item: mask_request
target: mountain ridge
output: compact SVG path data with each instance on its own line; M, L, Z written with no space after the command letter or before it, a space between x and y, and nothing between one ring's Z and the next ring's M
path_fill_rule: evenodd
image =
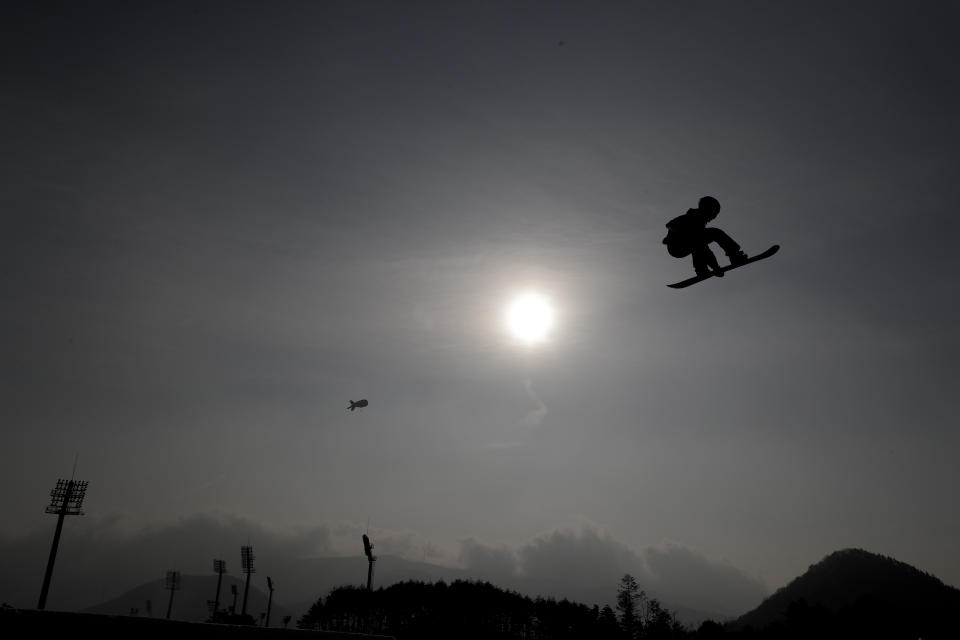
M847 548L830 554L767 598L756 608L741 616L729 626L734 629L767 629L772 627L829 626L833 629L873 621L881 626L885 638L902 631L904 637L917 631L916 637L942 637L943 629L957 629L957 614L960 610L960 590L946 584L934 576L896 559L855 548Z

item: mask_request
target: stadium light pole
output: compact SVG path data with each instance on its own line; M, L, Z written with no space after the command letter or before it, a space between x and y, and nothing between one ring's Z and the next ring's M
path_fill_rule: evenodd
M215 621L219 610L220 597L222 581L222 577L226 570L225 561L221 559L213 559L214 572L218 574L218 578L215 598L214 603L213 617Z
M372 584L374 569L374 564L377 558L373 555L373 551L374 546L370 540L367 534L363 534L362 538L364 546L364 552L368 560L367 591L372 591Z
M274 589L272 580L268 575L267 582L269 591L268 602L264 627L269 627L271 610L272 605L272 601Z
M253 565L255 557L253 554L252 546L241 546L242 569L246 576L246 581L241 615L246 615L250 583L250 575L256 571Z
M175 591L180 590L181 576L179 571L166 571L165 589L169 590L170 594L166 619L170 619L172 611L172 606L174 594Z
M70 515L83 515L82 506L88 482L84 481L58 479L56 486L50 491L51 501L44 512L58 515L58 519L37 607L40 611L45 608L65 516Z

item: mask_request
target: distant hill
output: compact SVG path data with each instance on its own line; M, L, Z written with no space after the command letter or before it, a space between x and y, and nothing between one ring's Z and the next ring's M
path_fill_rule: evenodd
M362 586L366 578L366 559L362 556L349 557L322 557L302 560L297 568L284 575L284 604L295 613L295 619L307 611L319 597L325 597L334 588L347 585ZM420 581L427 582L483 579L464 569L453 568L391 556L381 556L377 562L374 583L375 588L384 587L406 581ZM575 583L551 584L532 583L519 577L510 582L496 585L532 597L565 598L590 605L615 605L617 582L613 578L609 585L598 586ZM705 612L663 599L659 594L650 592L651 597L656 597L684 623L695 628L705 619L725 620L730 618L714 612ZM307 599L291 599L290 593L310 593Z
M333 589L343 586L364 586L366 582L367 560L362 556L344 557L319 557L300 560L296 566L291 566L284 575L285 605L295 613L295 619L303 614L321 597L326 597ZM395 556L381 555L375 565L374 588L411 580L429 582L440 580L450 582L457 579L469 579L469 575L465 570L446 567L425 562L414 561Z
M846 632L852 637L960 638L960 591L905 563L859 549L846 549L831 554L769 597L758 607L742 616L730 626L735 629L782 629L817 634Z
M165 589L165 580L161 579L139 585L115 598L82 611L84 613L161 618L165 618L170 601L170 591ZM171 619L192 622L202 622L210 617L207 601L215 599L217 577L184 575L181 579L181 589L174 592L171 610ZM237 586L236 611L241 611L243 601L244 580L225 575L221 586L220 609L227 609L233 604L232 585ZM247 603L247 613L257 620L267 609L268 595L251 585ZM274 599L271 608L270 627L281 627L283 617L294 614ZM290 622L291 629L295 624L295 619Z

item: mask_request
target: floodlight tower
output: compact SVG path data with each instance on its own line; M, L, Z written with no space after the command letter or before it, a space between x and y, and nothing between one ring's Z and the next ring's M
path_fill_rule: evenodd
M166 574L165 585L165 589L169 590L170 594L166 619L170 619L172 611L172 607L174 592L181 589L181 575L179 571L167 571Z
M246 575L246 581L241 615L246 615L248 598L250 583L250 575L256 571L253 564L255 557L252 550L252 546L242 546L241 551L242 567L243 571Z
M265 627L269 627L271 609L272 605L272 601L274 589L272 580L268 575L267 581L269 592L268 602L266 614L266 619L264 625Z
M364 552L368 560L367 590L372 591L372 582L374 570L374 565L376 558L372 552L374 546L371 542L367 534L363 534L362 538L364 546Z
M214 607L212 614L215 620L219 610L219 605L222 581L222 577L226 570L225 561L221 559L214 559L213 562L214 572L218 574L218 578L215 598L213 607Z
M50 491L51 501L44 512L58 515L58 519L37 608L42 611L45 607L64 520L66 515L83 515L82 506L88 483L87 481L78 481L71 478L70 480L58 479L56 486Z
M230 609L230 614L235 616L236 612L236 603L238 595L238 589L235 583L231 585L231 591L233 598L233 602Z

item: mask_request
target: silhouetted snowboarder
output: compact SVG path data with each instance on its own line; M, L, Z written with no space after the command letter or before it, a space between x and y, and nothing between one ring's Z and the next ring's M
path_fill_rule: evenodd
M684 214L673 219L666 224L668 232L663 241L670 255L680 259L691 254L696 276L678 283L667 285L673 288L683 288L712 276L723 277L725 271L771 256L780 248L778 244L763 252L749 258L731 237L719 228L705 226L717 216L721 208L718 200L710 196L699 199L698 208L689 210ZM714 254L708 245L715 241L724 251L730 261L730 266L720 267Z
M716 217L721 209L719 201L709 195L699 199L698 208L689 210L684 214L669 221L666 225L668 232L663 241L670 255L676 258L682 258L692 254L693 264L697 276L715 275L722 278L723 274L715 256L708 245L714 241L724 250L732 266L738 266L745 263L748 257L731 237L719 228L705 226Z
M361 399L355 402L355 401L350 400L350 405L348 408L351 412L358 408L368 407L368 399Z

